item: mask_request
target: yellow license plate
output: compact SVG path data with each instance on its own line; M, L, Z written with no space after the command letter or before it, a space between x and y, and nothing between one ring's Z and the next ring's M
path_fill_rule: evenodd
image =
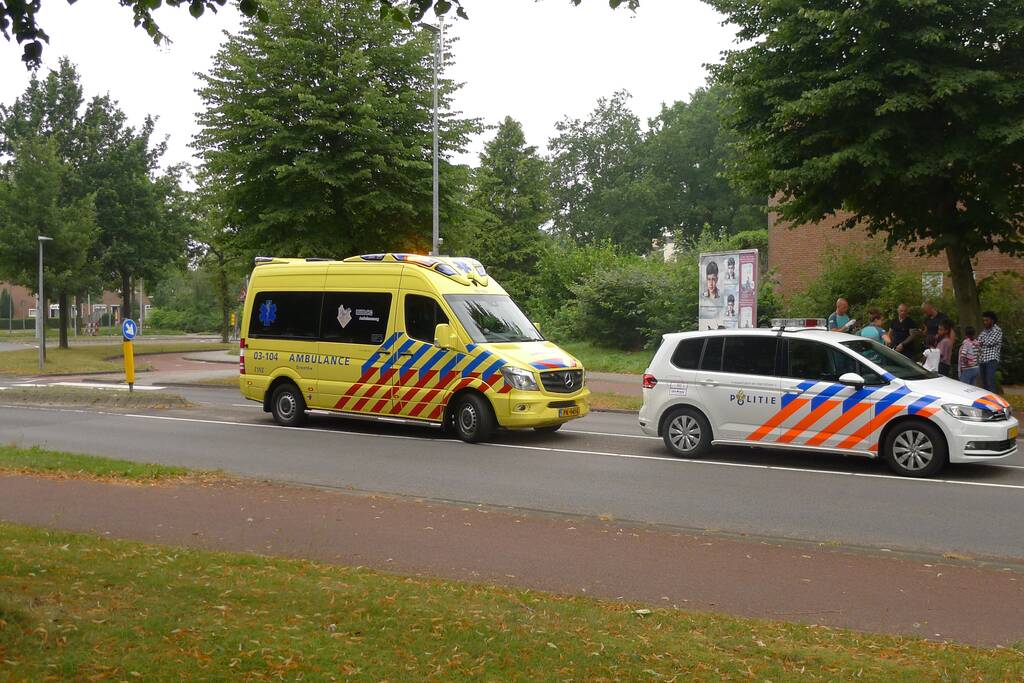
M558 418L571 417L578 417L580 414L580 407L570 407L568 408L562 408L558 409Z
M1019 431L1018 427L1013 427L1008 429L1008 433L1007 438L1008 440L1017 439Z

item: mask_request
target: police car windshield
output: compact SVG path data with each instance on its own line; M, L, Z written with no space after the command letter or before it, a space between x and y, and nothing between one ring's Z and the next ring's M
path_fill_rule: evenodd
M475 343L488 343L538 341L543 340L542 336L508 295L445 295L446 300L465 329Z
M897 378L905 380L920 380L937 378L939 375L925 369L894 350L871 340L864 339L860 340L842 341L842 345L883 369L886 372Z

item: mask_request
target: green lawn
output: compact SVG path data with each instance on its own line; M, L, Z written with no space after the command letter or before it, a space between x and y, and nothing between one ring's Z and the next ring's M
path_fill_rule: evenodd
M123 370L122 347L118 344L104 344L72 345L70 349L48 347L44 375L102 372L117 372ZM40 374L38 370L38 349L23 349L12 351L0 352L0 374L27 375ZM211 351L231 348L230 344L202 342L157 342L134 345L136 356L165 353L175 353L195 351ZM143 360L136 360L136 371L143 371L149 367Z
M478 585L390 575L357 568L330 567L309 562L171 548L0 524L0 672L12 680L139 680L250 679L404 681L517 681L862 680L871 681L1020 680L1024 673L1024 656L1015 649L988 650L804 626L657 609L638 612L636 606Z
M0 403L11 405L47 405L142 409L188 408L194 405L179 395L166 392L140 391L129 393L126 389L116 388L98 388L50 386L38 387L12 387L0 391Z
M595 392L591 391L590 404L591 409L602 410L620 410L639 411L643 403L642 397L629 396L610 392Z
M557 342L559 346L580 360L588 371L634 374L642 374L649 364L654 354L654 351L624 351L601 348L587 342Z
M185 468L143 463L41 449L37 447L25 448L0 445L0 472L51 474L59 474L72 477L115 479L149 482L171 478L180 478L188 475L192 472Z

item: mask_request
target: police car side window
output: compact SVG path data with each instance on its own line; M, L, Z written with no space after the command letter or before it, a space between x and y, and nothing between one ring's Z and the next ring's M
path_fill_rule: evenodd
M432 297L410 294L406 294L405 299L405 329L408 336L413 339L426 342L433 343L435 329L438 324L449 324L448 318L438 303Z
M672 365L679 369L694 370L698 368L705 341L704 337L694 339L685 339L679 342L672 356L671 361Z
M249 337L256 338L304 339L314 340L317 338L322 296L320 292L260 292L255 296L250 319Z
M851 372L861 375L868 384L885 384L878 374L850 355L827 344L807 339L788 339L789 359L787 377L826 382L837 382L842 375Z
M386 339L392 297L390 293L356 292L327 292L324 298L323 313L321 327L321 339L327 342L378 345Z
M746 337L742 336L730 337L725 338L722 366L722 372L739 374L771 376L775 374L775 363L777 343L777 338L773 336Z
M707 339L704 351L701 358L700 369L706 371L720 372L722 367L723 337L713 337Z

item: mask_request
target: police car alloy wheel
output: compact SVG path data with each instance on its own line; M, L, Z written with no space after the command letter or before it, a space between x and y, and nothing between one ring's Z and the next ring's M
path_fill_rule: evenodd
M663 432L663 439L670 452L679 457L696 457L702 455L709 449L711 440L711 428L707 420L698 410L688 407L683 407L674 410L666 417Z
M460 439L469 443L474 443L485 440L490 437L495 428L495 418L486 400L477 394L467 393L457 399L451 413L451 420L453 428Z
M272 413L276 422L284 426L299 426L305 421L305 415L306 406L301 393L293 384L287 383L281 385L274 391L271 402Z
M924 423L913 422L899 425L888 434L885 441L885 460L890 469L899 474L912 477L927 477L935 474L946 465L948 458L947 447L941 435L934 426Z

